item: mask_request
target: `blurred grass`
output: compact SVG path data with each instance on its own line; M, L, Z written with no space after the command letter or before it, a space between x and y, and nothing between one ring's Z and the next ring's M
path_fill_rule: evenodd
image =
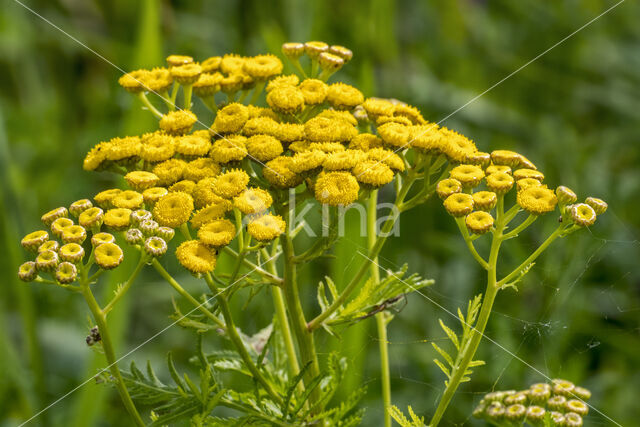
M640 183L638 130L640 126L640 4L627 1L444 122L474 139L481 149L510 148L521 150L545 172L548 183L565 183L582 195L597 195L610 202L610 210L593 229L560 241L545 254L526 279L520 292L501 294L487 334L551 377L564 376L593 389L593 405L624 425L634 425L640 414L635 401L640 384L638 323L640 271L637 267ZM398 98L418 106L429 120L438 121L615 3L602 0L575 0L558 2L461 0L424 2L377 0L369 2L319 1L194 1L94 2L37 0L27 4L125 70L152 65L168 53L179 52L202 58L230 51L248 54L277 49L284 40L321 39L353 48L355 57L338 77L361 87L365 94ZM1 139L2 199L0 269L5 286L0 287L0 345L9 350L1 354L0 425L13 425L84 380L99 366L83 344L87 313L81 302L59 289L18 284L14 272L21 259L17 238L35 227L42 212L107 188L113 177L82 172L80 164L86 150L102 139L147 128L154 122L116 84L119 72L15 3L7 2L0 17L0 106L7 138ZM402 219L400 238L392 240L380 261L387 268L408 262L412 269L437 280L427 295L452 311L481 289L482 278L436 199ZM434 355L425 338L438 339L437 319L448 315L420 296L414 296L390 326L393 398L398 407L410 404L423 414L430 414L443 380L431 362ZM467 424L473 402L491 388L516 388L542 378L489 342L480 349L488 364L461 391L447 416L449 424ZM151 272L134 290L128 315L123 313L122 354L169 323L170 294ZM368 384L366 425L377 425L380 414L375 331L365 322L345 332L342 343L322 336L326 348L341 348L350 361L364 360L364 372L350 371L349 387L355 387L362 377ZM116 425L124 414L112 393L92 383L37 421L42 425L66 425L71 418L76 425ZM307 307L315 307L315 285L327 266L340 283L358 261L351 242L341 242L335 262L304 271ZM173 329L133 355L136 360L160 360L172 348L182 363L194 348L191 334ZM555 224L547 217L523 237L524 245L508 245L504 262L515 266ZM252 333L270 318L254 300L241 327ZM95 394L104 403L91 411L85 406ZM593 424L607 424L596 415L589 415Z

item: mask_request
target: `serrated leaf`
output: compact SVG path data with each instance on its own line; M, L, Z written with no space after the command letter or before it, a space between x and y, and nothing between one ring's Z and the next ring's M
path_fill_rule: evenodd
M443 321L439 318L439 323L441 327L455 346L457 350L460 350L460 343L458 337L455 332L445 325Z
M468 366L471 368L474 367L481 366L485 365L485 362L482 360L473 360L475 361L471 361Z
M434 363L443 371L448 378L452 377L449 371L441 361L436 358L433 359Z
M454 366L454 362L450 355L445 351L434 343L432 341L432 345L437 352L442 356L452 369Z

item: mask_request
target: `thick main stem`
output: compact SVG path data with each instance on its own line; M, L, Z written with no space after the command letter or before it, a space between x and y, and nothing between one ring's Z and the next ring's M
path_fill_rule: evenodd
M139 426L146 426L138 412L129 394L117 364L117 362L105 315L96 300L88 284L86 282L83 287L82 293L98 327L104 352L108 365L110 371L115 380L115 384L125 407L134 421Z
M283 250L284 266L284 295L286 305L291 317L291 321L298 345L302 366L310 365L304 376L304 381L305 385L309 384L312 380L320 375L320 368L315 347L313 332L307 329L307 323L304 314L299 296L296 273L296 265L294 261L295 256L293 244L289 226L291 218L291 211L296 206L289 206L284 209L285 221L287 225L287 229L285 233L281 235L281 242ZM311 407L314 407L320 396L317 386L310 394L309 402Z
M381 384L384 409L384 423L385 427L391 427L391 421L390 409L391 405L391 393L389 363L386 313L383 311L375 315L379 343L380 359ZM377 201L378 191L376 190L371 192L368 204L367 215L367 227L368 249L371 252L376 243L377 237L376 223L377 221ZM378 285L380 281L380 277L377 256L371 261L370 272L372 280Z

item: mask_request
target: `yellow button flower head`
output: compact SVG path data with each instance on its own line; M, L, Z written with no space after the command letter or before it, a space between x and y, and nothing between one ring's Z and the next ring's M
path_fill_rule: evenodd
M126 229L130 223L130 218L132 211L131 209L123 208L115 208L107 211L104 215L104 224L112 229L117 231Z
M170 71L171 75L176 81L182 85L190 85L197 81L199 76L202 72L202 68L198 63L194 63L187 64L176 66L171 67Z
M125 179L131 188L135 190L141 191L154 186L159 180L158 176L150 172L144 171L133 171L125 174Z
M219 199L212 202L198 211L196 211L190 221L192 228L199 228L203 225L220 218L232 209L232 205L231 201L215 196Z
M44 251L38 254L35 260L35 263L38 271L45 272L51 272L55 270L59 262L59 257L58 253L48 250L50 251Z
M329 52L333 54L341 57L345 62L345 63L351 60L353 56L353 52L349 49L343 46L337 45L333 45L329 47Z
M518 190L522 190L526 188L533 187L538 187L542 186L545 187L547 186L543 186L539 180L532 178L522 178L516 181L516 182Z
M489 153L483 152L476 152L467 154L465 159L465 163L476 165L484 169L485 169L489 166L491 162L491 158Z
M392 151L381 148L374 148L367 151L366 155L368 160L373 160L381 162L385 164L390 168L395 171L405 171L405 166L404 162L400 156Z
M46 226L50 226L56 219L64 217L68 217L68 210L64 207L59 207L48 212L42 215L41 220Z
M259 241L271 241L281 234L285 232L286 224L284 220L280 216L276 216L269 214L255 217L247 226L248 233L254 238Z
M450 172L450 177L455 179L462 183L463 187L468 188L474 188L479 185L479 184L484 177L485 176L483 170L478 166L465 164L454 167Z
M358 199L359 185L355 177L350 172L328 172L320 175L317 180L315 186L315 198L321 203L333 206L347 206Z
M569 188L565 186L558 186L556 189L556 194L559 205L563 206L577 202L577 195Z
M91 242L92 246L96 247L104 243L115 243L115 238L112 234L105 232L101 232L94 234L91 239Z
M286 148L293 153L299 153L303 152L308 151L312 148L310 148L311 143L309 141L305 140L301 140L299 141L295 141L289 144L290 145Z
M378 133L384 142L389 145L394 147L401 148L408 146L411 136L411 131L409 127L399 124L400 123L389 122L377 128Z
M600 215L606 212L608 205L604 200L597 198L592 197L588 197L585 201L585 203L593 208L597 215Z
M474 143L466 137L458 133L445 128L440 128L440 132L446 142L442 149L443 153L448 156L452 162L461 163L471 154L477 152L477 149Z
M30 282L34 280L37 276L38 272L37 270L36 263L32 261L23 263L18 270L18 275L19 279L25 282Z
M406 117L400 116L377 116L375 122L376 122L376 126L380 126L386 123L392 122L401 124L405 126L412 126L413 124L411 120Z
M142 194L132 190L127 190L121 192L114 197L111 202L116 208L136 209L140 208L144 202Z
M305 79L299 84L299 88L303 95L305 104L309 105L313 105L322 104L325 100L329 89L327 84L320 80L316 79Z
M169 67L173 67L188 64L193 63L194 59L190 56L182 55L171 55L166 58L166 61Z
M267 54L265 55L258 55L247 59L244 63L244 71L253 77L258 80L265 80L281 73L283 68L283 64L275 55Z
M48 240L42 244L37 248L37 252L40 253L46 250L58 251L59 247L60 246L58 242L54 240Z
M232 74L241 74L243 71L244 65L246 58L243 57L236 54L225 54L221 60L220 66L220 70L225 73Z
M163 187L153 187L143 191L142 196L143 194L144 201L147 206L151 207L162 197L168 193L167 189Z
M197 120L196 115L190 111L184 110L179 110L170 112L162 116L159 123L160 129L171 135L183 135L188 133Z
M278 124L274 131L271 135L283 142L292 142L298 140L303 139L304 135L304 125L300 124L288 123L282 123Z
M291 59L297 59L304 54L305 50L305 46L303 43L295 42L287 42L282 45L281 50L283 54L287 57Z
M143 84L149 91L154 92L159 92L159 93L167 91L173 82L173 79L169 70L165 68L161 67L155 67L148 73L144 77Z
M330 85L326 100L335 108L339 110L350 110L364 102L364 96L358 89L350 85L342 83L335 83Z
M435 124L428 124L430 125L416 126L411 126L411 136L409 140L411 146L421 152L432 155L438 155L444 152L445 154L452 151L449 141L444 131ZM473 154L474 150L464 150L462 154L466 160L469 154Z
M547 188L539 186L538 187L532 186L517 192L517 201L518 205L528 212L535 215L540 215L554 210L557 203L557 199L554 192Z
M344 152L346 148L344 145L338 142L310 142L307 150L302 150L305 151L319 150L327 154L339 152Z
M218 56L212 56L214 57L210 57L205 60L201 62L201 65L203 73L213 73L217 71L221 65L222 57Z
M444 180L439 181L436 187L436 191L438 195L443 201L453 194L460 193L462 190L462 184L457 180L452 178L442 179Z
M136 156L140 155L141 147L141 142L139 137L135 136L130 136L126 137L118 137L111 139L105 148L105 155L107 160L116 161L127 159Z
M80 244L76 243L69 243L62 246L59 250L59 255L62 261L70 262L73 263L77 263L81 261L84 256L85 252L83 248Z
M473 198L470 194L462 193L456 193L449 196L444 202L444 206L449 214L455 217L461 217L470 214L473 210L474 205Z
M75 265L69 262L63 262L58 265L56 270L55 277L58 282L62 284L69 284L75 281L77 274L77 269Z
M418 108L414 106L409 105L405 104L400 104L395 107L393 115L397 117L405 117L411 121L415 125L419 125L426 124L426 121L423 117Z
M306 54L311 58L316 58L323 52L327 52L329 49L329 44L319 41L309 41L304 44L304 49Z
M197 208L201 208L221 198L213 192L213 185L215 182L215 177L211 177L209 178L205 178L199 181L196 185L191 194L194 199L194 204Z
M297 75L292 74L290 75L284 75L276 77L269 81L266 88L267 93L279 87L286 86L296 87L299 83L299 79Z
M159 236L151 236L145 240L144 245L144 249L146 253L154 257L158 257L164 255L168 248L167 242Z
M503 172L511 175L512 171L510 167L505 165L491 165L486 168L485 173L488 175L498 172Z
M143 135L142 142L142 147L140 151L140 158L149 162L162 162L171 158L175 152L175 142L173 137L169 135L157 132Z
M197 81L193 85L193 93L200 97L206 97L214 95L217 92L221 90L220 82L222 81L223 77L220 73L208 74L203 73L199 76Z
M510 421L519 421L524 420L526 413L526 407L521 404L513 404L506 407L504 414L505 418Z
M234 133L240 131L248 120L249 116L248 108L242 104L236 103L231 103L218 111L213 126L216 132L221 133Z
M94 207L93 206L92 202L88 199L83 199L75 201L71 204L69 208L69 212L74 216L77 217L84 211L92 207Z
M513 175L516 180L525 179L535 179L541 182L544 180L544 174L536 170L532 169L525 168L521 168L516 170Z
M215 252L203 243L197 240L190 240L182 243L176 250L176 256L180 264L189 271L194 274L201 274L208 273L214 270L216 265L216 259Z
M87 171L93 171L98 169L106 159L106 155L108 144L103 142L94 146L87 154L83 162L83 169Z
M350 149L341 151L334 152L327 155L322 165L325 171L348 171L355 167L359 162L364 161L367 157L363 151Z
M186 179L197 182L205 178L211 178L220 174L221 170L220 165L210 158L199 158L188 163L184 171L183 176Z
M332 53L326 52L322 52L318 57L318 62L322 70L327 70L335 72L340 69L345 63L344 59L339 56Z
M368 116L369 117L375 120L377 117L386 116L392 116L395 110L395 105L387 99L377 98L367 98L362 105L366 111Z
M249 155L253 158L261 162L265 162L273 159L283 153L284 149L280 141L272 136L268 135L255 135L246 140L246 147Z
M229 244L233 239L235 237L236 231L234 224L230 221L226 219L216 219L202 226L198 231L198 239L207 246L217 247L221 247Z
M239 135L230 135L226 137L215 141L211 150L210 155L216 162L223 163L235 162L240 161L247 156L246 137Z
M191 195L194 190L197 184L193 181L185 179L178 182L174 184L168 188L169 193L176 192L182 192Z
M148 210L140 209L133 212L132 211L131 217L131 221L132 225L136 226L143 222L143 221L152 219L152 214Z
M302 183L303 179L302 177L294 172L290 169L292 162L292 157L280 156L266 163L262 171L264 178L271 184L279 188L293 188Z
M583 227L587 227L592 225L596 222L597 215L594 209L589 205L585 203L579 203L571 206L569 210L570 215L575 224Z
M357 135L351 140L349 144L349 148L354 149L358 149L363 151L367 151L374 148L382 148L382 139L375 135L368 133L362 133Z
M229 74L231 75L221 77L218 81L221 91L222 91L228 94L233 94L243 88L243 81L244 83L243 75L239 74Z
M253 105L251 104L247 106L249 114L249 118L266 117L273 119L277 122L280 120L278 116L274 111L269 108L266 108Z
M305 138L311 141L322 142L340 141L344 138L342 135L343 129L346 125L342 122L337 120L333 120L325 117L316 117L307 121L304 126L304 132Z
M144 240L144 235L140 229L136 228L131 228L126 231L125 236L125 240L128 244L133 245L137 245L143 242Z
M496 173L489 174L486 178L487 187L492 191L499 195L505 194L513 187L514 181L512 176L504 172L494 172Z
M582 402L581 400L575 399L571 399L566 402L565 407L567 411L575 413L583 416L588 414L589 408L586 403Z
M494 150L491 154L492 162L496 165L505 165L510 167L513 169L525 168L532 169L536 169L534 165L530 161L520 154L516 152L507 150Z
M497 203L497 197L496 193L489 191L480 191L472 194L474 202L474 207L479 210L485 211L489 211L495 207Z
M326 157L326 153L319 150L313 150L309 151L298 153L293 156L289 168L292 171L296 173L301 174L305 172L312 172L319 169L322 165Z
M267 102L273 110L286 114L294 114L300 112L304 107L304 96L301 90L296 87L283 85L275 88L267 93Z
M319 113L316 117L324 117L335 120L340 120L345 122L353 126L357 126L359 121L354 117L352 112L348 111L344 111L331 109L325 109Z
M175 233L174 229L167 227L159 227L155 230L155 234L159 237L160 237L166 242L168 242L172 240L175 235Z
M98 205L104 208L112 207L113 206L112 202L113 198L122 192L122 190L115 188L117 189L109 189L101 192L94 196L94 199Z
M51 230L55 236L59 237L61 236L64 229L69 226L73 225L74 223L71 219L64 217L55 220L50 226Z
M175 148L175 152L187 156L204 156L208 154L211 147L211 143L208 136L205 138L192 134L179 137L176 139Z
M28 234L21 239L21 245L27 250L32 252L36 252L40 246L49 240L49 236L47 232L43 230L39 230Z
M176 159L170 159L156 165L153 169L153 173L158 176L159 180L158 184L162 186L170 185L182 179L184 170L187 164L184 160Z
M144 69L140 69L129 72L123 75L119 78L118 83L128 92L133 93L137 93L145 91L146 89L144 81L148 79L148 75L150 74L149 70Z
M240 195L235 197L233 202L234 206L241 211L245 215L262 213L268 209L272 204L273 200L270 194L265 190L258 188L248 188L241 193Z
M152 220L143 220L139 226L141 231L145 236L149 236L154 235L159 227L157 222Z
M387 165L381 162L373 160L366 160L359 163L353 168L352 172L358 182L372 188L378 188L392 181L394 177L394 173Z
M105 270L112 269L120 265L124 258L124 255L122 250L117 244L113 243L104 243L95 247L94 252L94 259L96 264L101 268Z
M194 208L193 199L189 194L182 192L174 192L168 194L160 199L155 205L153 209L153 214L155 219L160 225L169 227L176 228L188 221Z
M66 243L82 243L86 239L87 235L85 228L79 225L70 225L72 226L65 227L62 232L61 237L62 241Z
M234 197L244 190L249 182L249 177L245 171L237 169L233 169L228 171L227 171L217 177L213 185L213 190L218 196L229 199Z
M466 216L465 221L466 226L472 233L477 234L484 234L490 230L493 227L494 221L493 217L487 212L483 211L476 211Z
M104 212L101 208L97 207L93 207L88 209L81 213L78 219L79 224L87 229L91 229L93 230L97 229L102 225L104 218Z
M249 119L243 128L242 133L246 136L251 136L260 134L264 134L274 136L278 131L279 125L280 124L273 119L274 118L261 116Z

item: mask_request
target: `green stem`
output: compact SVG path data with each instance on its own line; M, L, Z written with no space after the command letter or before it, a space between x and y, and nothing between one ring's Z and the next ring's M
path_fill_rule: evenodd
M488 264L479 254L476 249L466 226L464 217L456 217L455 220L461 233L466 244L469 250L473 256L476 261L481 265L484 270L488 269Z
M170 111L174 111L176 107L176 101L178 92L180 85L180 84L175 81L174 80L172 91L171 90L170 102L169 107Z
M515 237L523 230L535 221L538 217L537 215L530 214L524 221L515 228L509 232L504 235L504 239L506 240Z
M163 114L156 108L151 103L144 92L138 92L138 97L141 101L149 110L152 114L158 118L162 118Z
M307 77L307 75L300 63L298 58L288 58L296 69L305 80Z
M227 334L243 360L245 365L251 373L255 380L261 384L269 396L278 404L282 404L282 399L273 389L270 383L264 377L251 358L237 330L231 314L231 311L225 296L220 291L208 272L204 277L208 286L217 298L219 306L227 327Z
M402 203L408 192L415 181L415 175L409 175L396 196L395 206L390 217L386 221L382 227L380 234L360 268L345 288L329 307L309 322L307 326L308 330L312 331L321 326L322 322L331 316L343 304L358 285L369 269L371 263L379 254L395 223L399 216L401 210Z
M290 235L289 225L291 220L291 211L296 206L286 206L284 209L284 218L287 225L287 229L285 233L281 235L281 242L283 250L284 266L284 294L286 306L291 316L291 320L300 353L302 366L310 365L304 376L304 383L309 384L312 380L320 375L320 368L315 347L313 332L307 329L307 324L300 300L297 282L297 269L294 260L295 255L294 252L293 241ZM309 406L313 409L320 397L319 390L317 386L311 393L309 400Z
M186 110L190 110L191 106L192 92L193 86L194 85L191 84L183 86L184 104L183 108Z
M111 375L115 378L115 384L123 403L130 415L138 426L145 426L144 422L140 416L128 392L118 366L109 331L107 326L105 314L97 302L87 282L85 282L82 293L98 327L101 338L101 342Z
M258 99L262 92L266 84L266 80L262 80L262 81L257 82L255 87L251 98L249 102L249 104L254 105L257 103Z
M104 307L103 312L105 316L112 310L114 306L122 297L126 293L133 283L141 271L145 264L147 259L145 252L141 251L140 259L137 265L127 281L123 286L117 289L115 295L111 301Z
M242 259L242 262L254 272L258 273L264 278L276 285L281 287L283 284L283 279L274 274L263 269L259 266L249 260L246 257ZM236 258L240 255L237 252L225 245L222 250L235 258ZM273 258L275 255L270 256Z
M381 383L384 408L384 427L391 427L391 417L390 413L391 401L391 392L389 363L386 313L383 311L375 315L378 336L380 356L380 361ZM370 195L367 212L367 227L368 249L371 252L375 245L377 238L376 221L377 223L377 210L378 190L373 190ZM370 272L372 279L376 286L380 281L380 277L377 256L370 265Z
M215 323L223 330L226 330L226 326L222 320L221 320L209 310L200 302L184 289L162 266L157 259L154 258L151 263L156 270L180 295L186 299L195 307Z

